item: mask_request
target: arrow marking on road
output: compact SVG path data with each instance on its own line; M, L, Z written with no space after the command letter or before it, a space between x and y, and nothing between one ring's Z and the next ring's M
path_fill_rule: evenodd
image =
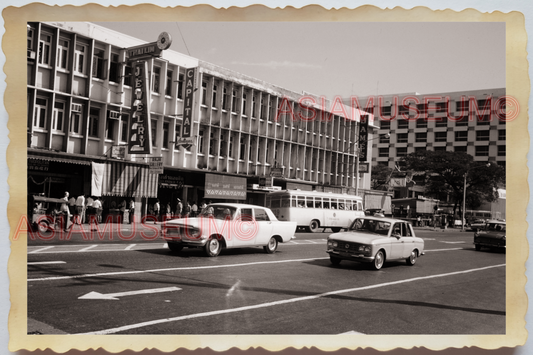
M140 323L126 325L108 329L84 333L76 333L79 335L103 335L112 334L155 325L167 323L200 318L241 312L299 302L313 300L327 297L335 295L343 294L385 287L420 281L446 277L456 275L462 275L506 266L506 264L498 264L484 267L447 273L417 277L413 278L366 286L339 290L332 291L313 295L280 300L271 302L228 309L224 309L199 313L153 320Z
M150 289L130 291L116 293L106 294L102 294L98 292L91 292L85 295L78 297L78 299L89 299L112 300L119 300L118 296L119 297L129 296L143 294L147 294L178 291L182 288L174 287L165 287L167 288Z

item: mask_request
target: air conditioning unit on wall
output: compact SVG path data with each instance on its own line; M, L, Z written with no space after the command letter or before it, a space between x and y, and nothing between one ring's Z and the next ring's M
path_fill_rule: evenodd
M27 58L33 60L35 60L36 56L36 52L32 51L28 49L27 52Z
M82 105L80 104L73 103L71 107L71 111L74 112L81 112L82 109Z
M109 118L112 119L120 119L120 112L118 111L110 111L109 114Z

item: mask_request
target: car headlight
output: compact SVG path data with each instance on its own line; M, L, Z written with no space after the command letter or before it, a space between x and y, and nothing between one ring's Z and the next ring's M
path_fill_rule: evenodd
M185 229L185 234L186 238L191 239L195 239L195 240L200 238L202 234L200 229L192 227L189 227Z
M338 243L335 241L329 240L328 242L328 246L333 247L334 247L334 248L338 246Z

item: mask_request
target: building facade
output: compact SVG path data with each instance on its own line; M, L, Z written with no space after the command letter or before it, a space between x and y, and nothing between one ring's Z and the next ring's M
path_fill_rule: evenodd
M373 114L380 127L377 132L381 134L390 132L390 139L382 138L373 141L372 165L383 164L393 169L397 166L401 169L401 158L414 152L427 150L463 152L473 156L474 161L496 164L505 168L506 160L506 116L504 110L506 102L506 93L504 88L442 93L422 94L415 93L384 96L370 100L366 98L361 100L362 104L368 103L366 111ZM393 204L398 208L404 207L403 214L407 212L405 201L412 199L425 201L424 174L412 176L412 182L405 185L392 187L394 194ZM496 218L505 218L505 187L502 185L503 196L493 203L486 203L477 211L467 211L467 215L475 215L483 212ZM447 201L440 201L441 205L446 205ZM424 210L424 214L432 213Z
M357 145L361 116L374 130L372 115L358 110L352 117L344 117L330 111L321 98L307 94L294 92L182 54L169 49L146 59L148 71L151 154L134 154L127 149L132 133L135 78L128 48L143 46L145 42L91 23L75 22L28 22L27 61L28 152L28 194L43 194L53 197L62 197L65 190L76 195L102 196L105 206L118 206L124 199L136 201L136 214L147 214L156 198L174 210L176 199L199 203L204 200L234 200L263 205L269 189L299 189L354 193L370 188L370 171L360 173L354 149ZM186 69L195 68L191 91L187 91ZM189 130L192 144L180 144L184 131ZM185 102L186 95L193 100ZM369 146L368 157L373 156Z
M420 150L449 151L464 152L473 156L475 161L486 161L504 166L506 161L506 121L502 109L505 105L505 88L428 94L410 94L390 95L374 99L366 110L374 115L379 124L378 134L391 132L391 139L384 138L373 142L373 151L372 164L385 164L392 168L396 165L401 157ZM368 99L361 99L362 103L368 102Z

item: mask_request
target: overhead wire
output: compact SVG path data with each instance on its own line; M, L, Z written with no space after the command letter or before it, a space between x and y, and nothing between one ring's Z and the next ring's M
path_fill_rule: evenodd
M188 47L181 30L179 25L176 21L176 25L180 34L181 37L186 48L188 55L191 56L190 52L189 51Z

